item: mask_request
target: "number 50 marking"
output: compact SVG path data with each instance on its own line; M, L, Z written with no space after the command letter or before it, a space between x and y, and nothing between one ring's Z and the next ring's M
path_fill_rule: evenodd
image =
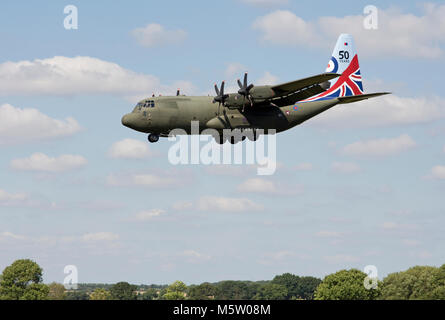
M339 57L341 60L346 59L346 60L349 59L349 52L347 51L342 51L344 50L340 51L339 52Z

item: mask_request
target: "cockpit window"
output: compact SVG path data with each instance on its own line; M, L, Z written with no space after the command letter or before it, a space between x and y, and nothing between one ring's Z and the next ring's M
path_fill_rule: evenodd
M145 102L145 107L149 107L153 108L155 105L153 100L149 100Z
M148 100L146 101L140 102L136 105L135 110L136 111L140 111L145 108L151 108L155 107L155 104L153 100Z

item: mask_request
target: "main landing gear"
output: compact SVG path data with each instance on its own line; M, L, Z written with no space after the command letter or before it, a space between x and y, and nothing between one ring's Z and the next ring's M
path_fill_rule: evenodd
M158 141L160 136L157 134L152 133L148 135L148 140L150 143L154 143Z
M221 133L215 137L214 136L215 140L218 144L223 144L228 141L232 144L235 144L239 142L243 141L247 138L251 141L256 141L259 137L259 135L256 130L254 130L248 129L244 131L248 131L247 134L243 134L232 136L225 138L222 133Z

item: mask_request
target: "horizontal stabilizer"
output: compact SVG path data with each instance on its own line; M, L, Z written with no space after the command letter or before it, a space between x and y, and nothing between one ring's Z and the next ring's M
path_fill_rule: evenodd
M343 104L355 102L371 98L383 95L390 94L392 93L388 92L380 92L378 93L363 94L359 95L351 96L338 97L339 103Z
M278 95L284 95L300 90L304 89L311 86L319 84L332 79L336 78L340 76L340 74L332 73L325 73L301 79L273 86L270 88Z

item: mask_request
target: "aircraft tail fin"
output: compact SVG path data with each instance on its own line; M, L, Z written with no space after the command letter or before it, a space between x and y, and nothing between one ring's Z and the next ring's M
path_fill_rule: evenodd
M352 36L348 34L341 34L338 39L330 60L326 69L326 72L331 73L337 73L342 75L332 82L330 87L327 91L306 100L307 101L326 100L341 97L346 97L360 95L364 92L357 53L355 48L355 44Z

